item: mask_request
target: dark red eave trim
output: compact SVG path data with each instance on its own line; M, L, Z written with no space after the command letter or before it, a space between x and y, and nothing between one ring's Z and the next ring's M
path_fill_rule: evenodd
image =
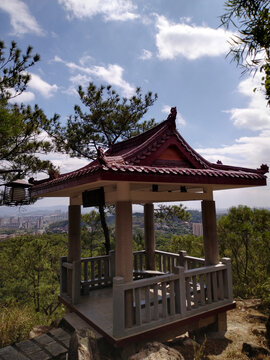
M63 176L62 182L61 178L42 184L34 186L31 190L31 195L35 197L77 186L104 180L111 181L149 182L152 183L176 183L183 184L188 183L192 184L231 185L254 186L262 186L266 185L266 176L252 177L255 174L246 175L234 173L233 177L228 172L227 176L222 173L211 173L211 175L201 172L201 175L197 174L189 174L189 175L166 173L161 174L157 171L154 173L148 173L128 170L122 171L119 169L112 170L107 168L107 170L100 168L87 174L83 174L80 176L75 176L67 179Z

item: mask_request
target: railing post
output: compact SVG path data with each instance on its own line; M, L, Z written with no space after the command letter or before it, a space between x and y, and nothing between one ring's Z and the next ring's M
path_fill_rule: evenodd
M185 267L183 268L186 270L188 270L188 266L186 256L187 256L187 252L183 250L181 252L180 250L179 257L179 266Z
M60 257L60 295L64 295L62 294L67 293L67 269L62 266L63 263L67 261L67 256L62 256L64 257Z
M225 286L225 290L224 295L229 299L227 300L233 301L233 295L232 276L232 272L231 259L229 258L225 258L225 257L221 259L221 262L226 265L225 277L224 282Z
M113 280L113 336L118 337L119 337L123 336L125 327L125 300L124 291L122 286L124 283L124 278L122 277L114 277Z
M72 304L78 304L80 300L80 296L81 278L81 262L80 260L78 261L73 261L72 264Z
M185 316L186 312L186 293L185 280L185 276L184 272L185 270L183 266L178 266L174 268L174 273L178 275L178 280L176 281L175 288L175 302L176 312L182 314L180 315Z
M115 275L115 252L114 250L110 250L109 253L109 272L111 279L113 279Z

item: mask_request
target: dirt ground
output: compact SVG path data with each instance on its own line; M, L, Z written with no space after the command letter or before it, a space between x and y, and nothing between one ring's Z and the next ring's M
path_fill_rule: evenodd
M183 346L183 339L176 340L170 345L182 353L186 360L245 360L250 359L248 356L242 353L242 349L243 343L249 343L263 347L269 350L265 336L265 325L267 318L259 309L260 302L255 299L250 299L248 300L241 300L236 302L236 309L232 310L227 313L228 325L228 329L224 336L218 336L215 334L208 334L206 339L199 339L201 346L198 347L189 340L190 344ZM270 355L260 355L252 357L254 359L261 360L266 359L270 359Z

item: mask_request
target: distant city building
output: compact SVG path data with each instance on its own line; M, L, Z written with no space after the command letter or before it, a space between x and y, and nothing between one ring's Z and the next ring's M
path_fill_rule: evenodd
M193 235L198 236L203 236L203 228L202 223L193 223Z
M58 211L54 211L50 214L44 216L38 215L28 215L16 217L15 216L7 217L0 218L0 228L3 232L12 230L14 236L21 234L27 233L36 234L41 234L46 232L46 230L50 224L65 220L68 218L67 212L63 212L60 210ZM4 234L0 239L3 239L12 236ZM66 228L61 229L62 232L67 232L67 225Z

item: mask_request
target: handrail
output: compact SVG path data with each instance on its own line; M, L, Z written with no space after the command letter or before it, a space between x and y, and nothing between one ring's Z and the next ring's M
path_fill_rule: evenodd
M197 257L193 257L193 256L186 255L185 258L189 260L200 262L204 263L205 261L205 259Z
M186 270L184 266L174 266L174 273L166 274L130 282L124 282L124 278L118 277L114 277L113 296L114 317L113 324L113 332L114 336L119 337L126 336L180 319L205 311L228 304L232 302L231 264L229 259L222 258L222 262L215 265ZM204 260L198 258L194 260Z
M171 256L179 256L179 254L175 253L167 252L159 250L155 250L156 255L157 254L161 254Z
M95 260L104 259L109 257L111 255L100 255L102 256L89 257L85 258L81 258L81 262L83 262Z
M64 268L69 269L73 269L73 264L68 262L63 262L62 265Z
M185 271L185 275L186 277L190 277L207 273L211 273L217 271L224 270L227 268L225 264L220 263L216 265L206 266L194 269L186 270Z

